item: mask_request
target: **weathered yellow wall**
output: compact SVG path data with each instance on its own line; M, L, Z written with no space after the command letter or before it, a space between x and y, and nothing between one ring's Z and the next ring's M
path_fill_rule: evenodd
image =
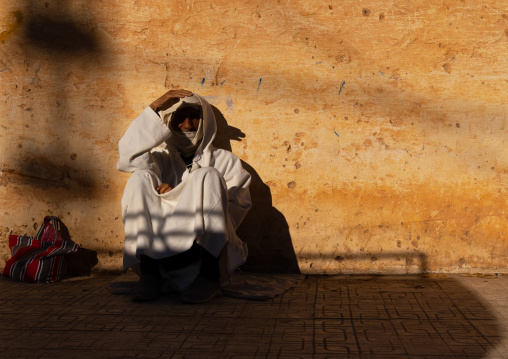
M349 1L296 0L124 1L37 1L3 0L0 9L0 122L0 268L9 256L7 241L8 233L33 234L46 213L60 216L76 242L98 253L100 269L120 269L123 235L119 202L128 175L116 172L117 142L133 118L168 88L185 88L206 96L223 115L232 136L244 132L242 141L231 141L232 150L249 165L258 180L253 192L262 198L242 232L253 249L252 267L260 270L277 262L289 266L296 256L302 273L364 272L403 273L422 270L459 272L478 271L507 272L508 240L508 145L506 95L508 91L508 2L491 0Z

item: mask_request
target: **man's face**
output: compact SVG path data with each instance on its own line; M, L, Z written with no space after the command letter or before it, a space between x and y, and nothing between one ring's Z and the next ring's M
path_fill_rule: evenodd
M174 131L181 132L194 132L198 130L201 116L200 110L194 107L186 107L175 111L171 124Z

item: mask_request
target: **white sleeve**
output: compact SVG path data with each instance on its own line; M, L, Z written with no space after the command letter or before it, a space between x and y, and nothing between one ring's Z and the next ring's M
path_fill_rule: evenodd
M151 170L160 177L161 165L157 160L157 157L153 156L149 151L156 147L165 141L171 134L169 129L155 112L148 106L130 125L123 137L119 142L119 159L117 163L117 169L124 172L133 172L140 169Z

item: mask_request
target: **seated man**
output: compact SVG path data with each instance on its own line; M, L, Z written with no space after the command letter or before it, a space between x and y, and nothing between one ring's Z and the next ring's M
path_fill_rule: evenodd
M120 157L117 166L120 171L133 172L126 185L122 199L122 215L125 232L123 270L139 265L140 281L131 293L134 300L149 300L155 298L164 282L180 293L182 301L194 303L204 302L221 294L221 288L228 283L230 274L247 259L247 247L238 237L235 232L251 206L249 187L251 175L244 170L238 157L228 151L214 148L212 144L216 134L216 121L210 105L204 98L187 90L170 90L147 108L132 122L119 144Z

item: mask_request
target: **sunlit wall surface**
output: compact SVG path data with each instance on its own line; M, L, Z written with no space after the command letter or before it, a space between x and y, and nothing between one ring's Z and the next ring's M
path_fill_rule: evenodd
M235 1L97 1L56 1L2 0L0 16L0 268L9 256L7 241L9 233L34 235L45 214L59 215L76 243L98 253L98 269L121 269L123 238L120 200L128 175L116 171L117 143L132 120L152 101L170 88L185 88L205 96L215 108L220 130L217 146L232 149L253 175L254 208L239 232L252 250L246 269L329 273L412 273L422 271L467 272L507 272L508 236L508 122L508 3L494 0L404 1Z

